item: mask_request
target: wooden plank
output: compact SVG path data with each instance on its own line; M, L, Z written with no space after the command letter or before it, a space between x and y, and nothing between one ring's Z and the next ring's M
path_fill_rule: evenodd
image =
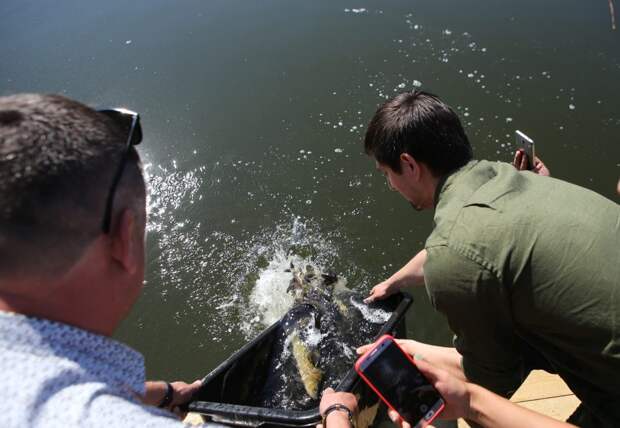
M527 379L513 395L510 401L519 402L533 400L558 396L573 395L572 392L559 376L551 374L541 370L536 370L531 372Z
M565 396L555 397L524 402L518 404L537 412L541 413L556 419L565 421L575 410L579 406L580 402L574 395L569 395Z
M203 418L200 414L196 413L191 413L191 412L186 415L186 417L183 421L184 424L192 426L204 424L205 422Z
M559 420L566 420L574 411L580 403L578 399L572 392L559 376L551 374L541 370L537 370L530 373L527 379L515 393L510 400L524 407ZM458 428L469 428L469 426L464 420L458 419Z

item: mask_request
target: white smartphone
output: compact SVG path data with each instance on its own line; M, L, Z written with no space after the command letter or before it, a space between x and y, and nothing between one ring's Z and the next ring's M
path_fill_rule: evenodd
M534 166L535 153L534 148L534 141L522 132L516 129L515 133L517 148L523 149L525 154L527 158L527 170L533 170Z

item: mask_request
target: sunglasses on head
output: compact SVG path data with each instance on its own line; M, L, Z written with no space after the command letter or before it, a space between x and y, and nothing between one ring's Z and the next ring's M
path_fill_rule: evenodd
M131 147L139 144L142 140L142 131L140 123L140 118L138 113L122 108L116 108L114 109L108 109L98 110L99 113L103 114L113 120L115 124L127 134L127 138L125 148L119 165L114 176L110 190L107 197L102 226L103 232L108 235L111 226L113 202L116 191L124 170Z

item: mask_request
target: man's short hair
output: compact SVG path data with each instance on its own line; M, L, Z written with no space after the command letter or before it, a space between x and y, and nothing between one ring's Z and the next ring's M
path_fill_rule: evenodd
M381 164L387 165L397 173L401 172L399 157L403 153L408 153L417 160L427 165L435 176L440 176L456 170L471 160L473 156L471 146L457 115L450 107L433 94L418 90L411 92L403 93L386 102L378 108L370 123L365 136L365 152Z
M8 277L38 274L59 274L75 263L88 243L101 234L106 199L111 186L114 173L124 154L127 135L108 117L82 104L58 95L22 94L0 98L0 277ZM132 147L114 202L115 214L123 206L144 204L144 183L137 153Z

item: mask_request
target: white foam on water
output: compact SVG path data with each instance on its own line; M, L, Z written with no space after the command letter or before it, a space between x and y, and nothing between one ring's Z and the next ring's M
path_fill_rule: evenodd
M316 326L316 321L314 316L312 322L307 324L304 329L305 333L304 342L310 347L317 347L321 341L325 336L321 334L320 330Z
M302 262L300 258L286 256L283 250L280 250L275 253L274 258L270 261L268 266L260 273L255 285L250 296L250 301L257 309L262 323L267 326L279 320L293 306L294 300L293 296L286 292L292 277L291 272L286 272L290 267L291 263L297 264Z
M345 8L344 11L346 13L356 13L354 14L365 13L369 11L365 8Z
M388 321L392 314L389 312L376 308L371 308L367 305L361 302L355 301L351 296L350 301L353 306L360 311L365 320L375 324L383 324Z
M286 337L283 346L282 354L278 357L278 361L276 366L276 370L280 369L284 363L292 354L291 345L292 340L295 335L295 332L292 332ZM286 375L286 372L281 375Z
M357 359L357 355L355 349L351 348L344 343L340 342L338 342L342 349L345 356L349 359L353 360Z

